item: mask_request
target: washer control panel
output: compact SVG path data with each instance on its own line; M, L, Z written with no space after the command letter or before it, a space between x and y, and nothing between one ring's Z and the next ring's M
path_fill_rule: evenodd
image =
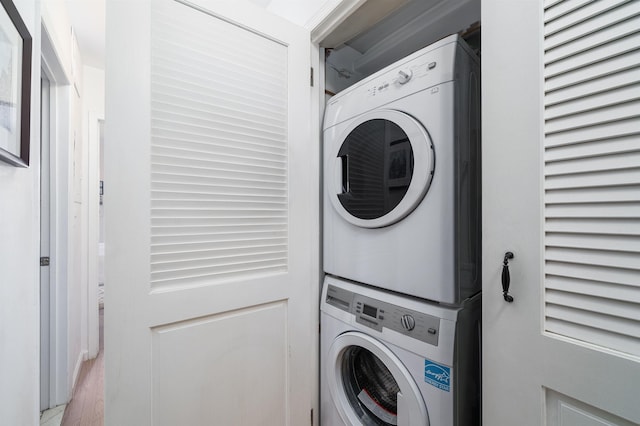
M355 315L357 323L364 325L380 332L386 328L436 346L438 342L440 319L436 317L395 305L329 285L326 298L327 303L349 313Z

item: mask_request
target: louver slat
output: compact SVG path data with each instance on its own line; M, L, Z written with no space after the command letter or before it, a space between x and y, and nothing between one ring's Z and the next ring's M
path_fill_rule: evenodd
M563 189L557 190L546 190L545 199L548 204L564 203L568 204L583 203L629 202L637 200L640 193L640 186L636 185L632 187L624 186L614 187L592 188Z
M552 77L568 71L574 70L612 58L637 49L640 44L640 33L635 33L620 39L606 40L607 44L601 44L573 55L568 55L554 62L551 62L545 65L544 77ZM551 55L554 49L547 52ZM548 53L545 51L545 58Z
M559 175L579 173L584 173L594 171L600 171L624 169L632 169L640 165L640 151L636 152L630 152L619 154L612 153L608 155L597 156L586 158L571 159L563 162L548 162L546 168L548 175Z
M546 96L547 113L549 108L555 104L567 101L601 93L625 87L631 85L637 81L637 74L640 70L637 68L630 68L590 80L583 84L577 84L553 92L549 92Z
M559 277L550 275L546 277L546 286L547 290L554 290L571 293L585 295L613 300L618 300L635 304L640 303L640 287L628 286L582 279L578 279L563 277Z
M557 20L570 13L589 5L593 0L545 0L544 4L545 12L544 16L545 26L545 30L550 25L549 21Z
M631 186L640 182L640 167L633 169L628 169L592 172L578 174L560 175L556 176L552 175L548 176L546 180L546 189L557 189L589 187L605 187L623 185L627 185Z
M600 281L612 284L635 286L639 286L638 277L638 271L620 268L611 268L587 264L577 264L562 262L555 262L546 258L545 273L548 275L554 275L560 277L575 278L579 279Z
M205 285L221 280L259 274L269 274L286 271L288 264L288 165L286 88L287 84L287 48L224 21L205 16L192 21L193 28L186 32L168 15L156 10L152 15L151 145L151 285L153 290ZM254 53L249 55L239 54L238 44Z
M632 85L615 89L610 89L597 94L580 98L570 101L568 100L556 106L547 106L545 113L545 119L548 120L563 117L570 115L583 113L612 106L616 104L637 101L640 97L640 85ZM616 120L622 118L621 116L612 111L607 111L608 115L615 115Z
M632 153L640 150L640 139L636 136L627 136L618 138L571 145L551 147L547 148L545 154L545 161L550 163L554 161L567 160L582 158L596 157L609 154L628 153Z
M547 218L545 224L546 232L568 232L582 234L598 234L621 235L627 235L640 236L640 222L636 219L602 218L589 218L585 219L569 218Z
M596 15L591 19L584 21L578 21L574 19L562 23L565 29L554 36L552 32L545 37L544 47L546 50L556 48L553 54L545 58L545 62L550 62L564 56L573 54L601 44L610 39L619 38L638 31L629 18L640 14L640 4L636 2L630 2L609 12ZM611 7L611 2L601 2L601 8ZM555 22L563 21L560 19Z
M621 251L636 253L640 253L640 245L637 245L637 239L632 236L610 235L599 235L595 234L579 235L568 233L550 233L546 239L546 243L547 247L559 247L596 250Z
M615 268L626 269L632 271L640 271L640 262L637 262L638 258L638 252L629 253L616 250L611 250L603 249L599 250L562 248L558 248L549 246L545 251L545 257L547 261L552 261L570 263L577 267L581 265L600 266L610 268Z
M608 76L630 69L637 69L640 62L640 50L636 49L619 56L609 58L605 61L593 63L583 67L570 70L563 70L563 72L552 77L547 76L544 83L545 87L545 92L565 88L569 88L580 83L585 83L590 86L594 80Z
M585 314L592 312L602 314L603 318L612 317L611 320L621 319L624 320L630 320L629 325L626 330L617 330L625 334L634 333L636 337L640 337L640 322L634 324L634 321L640 321L640 311L636 309L635 303L630 303L618 300L614 300L603 297L593 297L589 295L575 294L552 290L547 290L547 303L565 307L573 309L577 311L581 311Z
M634 101L635 102L616 103L608 105L604 105L600 108L596 109L593 104L587 110L581 111L571 115L550 120L547 120L545 127L546 133L553 133L576 129L590 128L596 125L609 123L627 119L634 119L640 117L640 101ZM636 92L629 95L630 97L635 98L640 95L640 86L632 89Z
M545 12L544 158L545 250L545 331L633 355L640 355L640 2L604 1L590 2L564 1L552 3Z

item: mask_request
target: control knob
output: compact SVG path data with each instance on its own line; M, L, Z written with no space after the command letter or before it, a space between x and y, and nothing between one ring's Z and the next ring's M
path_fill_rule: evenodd
M412 77L412 71L408 69L409 70L400 70L398 73L397 82L402 85L406 84Z
M415 326L415 322L414 318L410 315L406 314L401 316L401 323L404 329L408 331L414 330Z

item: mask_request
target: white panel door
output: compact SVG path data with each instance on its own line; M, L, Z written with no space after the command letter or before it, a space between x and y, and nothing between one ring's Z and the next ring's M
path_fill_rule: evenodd
M638 2L612 1L490 1L482 2L483 50L483 283L483 424L493 426L530 425L628 425L640 423L640 222L639 161L640 62L637 37L640 24ZM515 256L510 262L512 304L503 299L501 277L504 254L510 250Z
M248 3L237 1L114 0L107 2L107 65L105 151L106 290L105 295L105 417L107 425L308 425L314 401L317 328L312 287L317 289L318 265L318 151L311 138L311 88L309 82L310 47L309 33Z

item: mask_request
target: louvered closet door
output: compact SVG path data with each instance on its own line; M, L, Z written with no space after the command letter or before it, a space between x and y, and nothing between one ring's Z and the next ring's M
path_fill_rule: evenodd
M483 124L484 304L483 381L484 425L634 425L640 423L640 171L640 1L537 0L508 2L483 0ZM501 282L502 260L506 251L515 252L510 264L512 304L503 300Z
M106 425L300 425L308 423L315 398L314 351L317 328L311 291L317 284L318 210L318 148L311 140L309 68L310 52L309 33L242 1L107 1L107 106L105 200L108 293L106 297Z

